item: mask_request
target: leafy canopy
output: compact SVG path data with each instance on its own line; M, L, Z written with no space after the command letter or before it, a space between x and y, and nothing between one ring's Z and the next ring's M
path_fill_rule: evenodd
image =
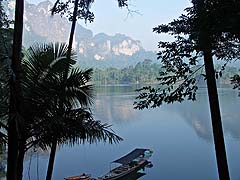
M163 70L159 74L158 80L160 85L156 87L149 86L136 90L140 92L134 104L136 109L153 108L160 106L164 103L182 102L186 98L190 100L195 100L198 87L197 82L201 80L201 76L205 77L202 67L204 66L203 61L203 50L207 48L211 50L212 55L216 60L221 60L225 63L222 69L223 70L228 62L238 59L240 54L239 29L240 17L239 13L240 3L233 0L226 1L218 0L192 0L193 6L185 9L186 13L182 15L168 24L160 25L152 30L157 33L166 33L174 37L175 40L171 42L166 42L160 41L158 45L160 50L157 55L161 61ZM207 42L204 41L204 37L208 37ZM221 72L216 72L216 74L221 76ZM238 22L238 26L234 23ZM223 9L225 13L222 13Z
M73 12L72 10L74 6L75 1L69 0L56 0L56 1L51 11L52 11L52 14L57 14L66 15L69 19L71 22L73 19ZM79 0L77 6L77 18L85 20L85 22L90 21L88 22L93 22L94 18L94 14L91 10L91 6L94 2L94 0ZM117 0L119 8L120 7L128 7L128 3L126 2L129 0Z

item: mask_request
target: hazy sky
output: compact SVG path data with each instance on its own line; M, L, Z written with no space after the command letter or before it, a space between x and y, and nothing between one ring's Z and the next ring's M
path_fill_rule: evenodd
M102 32L112 35L119 33L125 34L133 38L142 42L144 48L151 50L157 50L157 42L160 40L165 39L168 37L156 34L152 32L152 28L160 24L169 22L183 13L183 10L190 5L190 0L130 0L130 4L129 8L134 11L137 11L141 14L135 13L131 16L127 16L129 12L125 9L118 8L117 4L117 0L96 0L92 7L95 14L95 19L93 23L87 25L79 21L80 24L87 28L93 30L94 34ZM30 2L37 3L43 0L27 0Z

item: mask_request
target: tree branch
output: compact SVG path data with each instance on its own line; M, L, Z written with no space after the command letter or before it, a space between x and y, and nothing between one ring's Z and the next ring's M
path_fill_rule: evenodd
M3 123L0 121L0 127L2 127L6 130L8 131L8 126Z

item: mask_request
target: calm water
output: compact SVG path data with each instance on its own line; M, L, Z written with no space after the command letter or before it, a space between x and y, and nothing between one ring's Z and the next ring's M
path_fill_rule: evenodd
M98 88L94 111L94 115L98 119L113 125L114 131L125 139L124 141L116 145L103 144L103 143L88 145L90 144L68 147L62 146L57 153L56 158L53 180L61 180L66 176L79 174L83 172L92 174L93 177L97 177L108 171L110 166L109 162L127 153L137 147L150 148L155 151L151 159L153 167L149 169L145 169L145 175L138 179L145 180L174 180L178 179L183 180L217 180L217 172L214 151L207 97L206 91L203 88L198 95L198 101L193 103L187 102L180 104L166 105L159 109L141 111L133 110L134 91L135 87L127 86L120 87L106 87ZM230 89L219 89L220 101L223 119L228 158L232 180L240 180L240 173L239 169L240 165L240 98L237 97L237 92ZM30 174L32 180L37 180L37 173L40 180L44 179L45 175L48 158L47 154L42 154L37 158L27 159L25 165L25 179L27 180ZM31 167L29 171L29 163L31 163Z

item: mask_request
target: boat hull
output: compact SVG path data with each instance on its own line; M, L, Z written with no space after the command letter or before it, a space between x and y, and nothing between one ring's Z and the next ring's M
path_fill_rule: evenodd
M98 180L117 180L122 178L128 175L133 172L136 172L145 167L149 162L150 161L145 160L135 166L127 170L115 175L111 176L106 175L102 177L98 178ZM118 168L121 167L120 165Z
M83 172L83 174L75 176L72 176L64 178L66 180L91 180L91 175L87 174L84 174Z

